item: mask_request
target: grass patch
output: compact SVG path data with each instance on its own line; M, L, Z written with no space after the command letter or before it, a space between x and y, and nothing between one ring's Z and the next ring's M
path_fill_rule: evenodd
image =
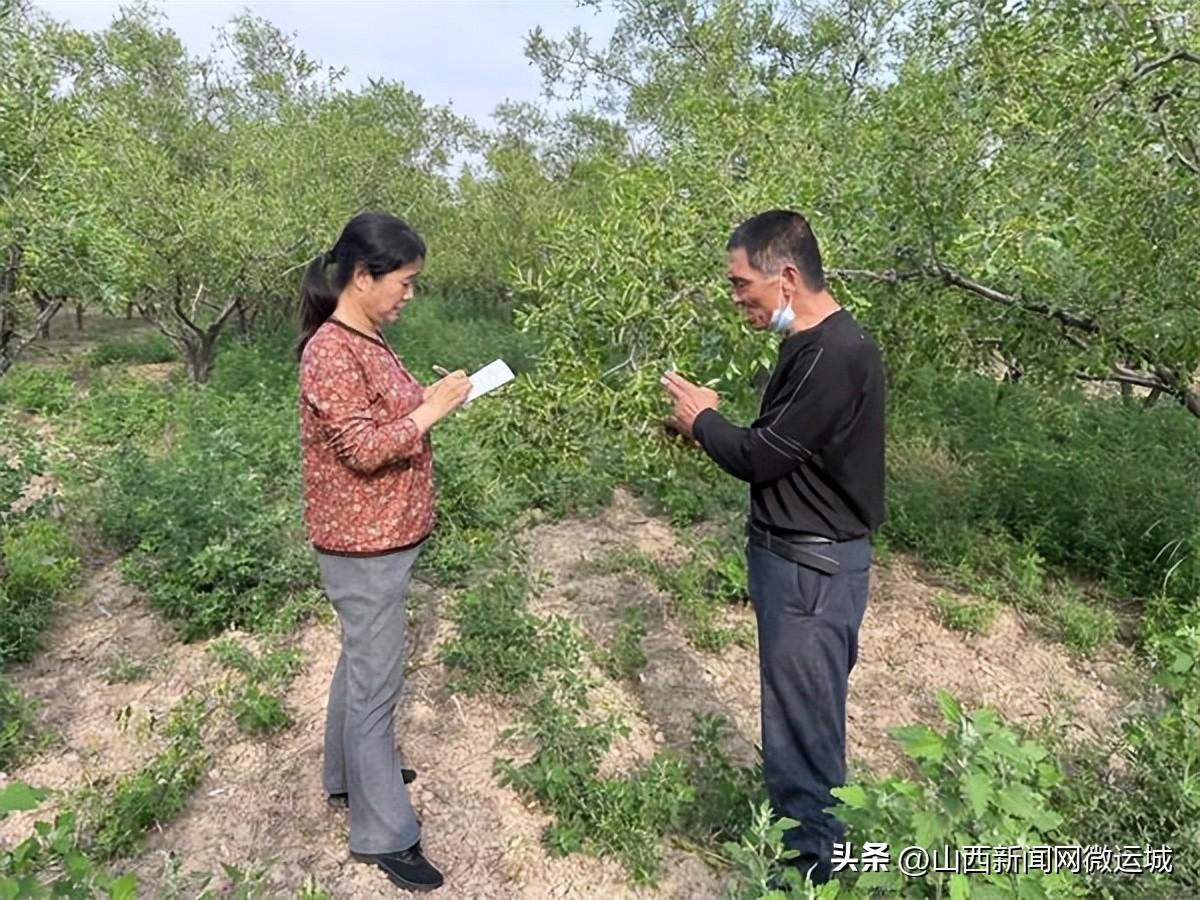
M29 412L53 415L64 412L72 403L78 391L69 376L59 370L17 365L0 378L0 405L7 405Z
M0 675L0 772L11 771L26 759L54 743L53 734L39 731L35 726L37 703L23 694Z
M208 758L204 748L203 727L210 710L203 698L191 695L182 700L172 709L162 730L166 745L152 760L139 770L118 778L109 788L85 790L74 805L85 837L81 842L89 854L101 861L129 855L136 849L147 829L170 819L183 809L192 790L199 782L206 769Z
M79 562L72 554L71 542L62 526L50 519L27 519L0 530L0 665L28 659L40 645L42 632L49 622L52 605L75 584L79 569Z
M480 587L464 592L455 599L450 611L457 624L458 635L441 646L441 659L450 670L449 683L452 690L470 693L492 692L503 695L521 694L537 684L544 672L558 668L575 670L583 658L586 646L569 621L561 617L544 620L526 611L526 596L533 587L522 573L506 572L492 577Z
M945 627L966 633L978 635L988 635L999 607L998 603L990 599L960 600L948 594L940 593L932 599L940 620Z
M165 337L155 332L138 338L120 337L111 337L100 340L93 349L86 354L86 364L97 367L122 364L127 365L140 365L172 362L178 359L178 353Z
M250 734L266 734L278 732L290 726L292 720L280 695L303 666L303 656L297 648L281 648L265 651L257 656L243 644L233 639L222 639L211 644L208 651L218 662L242 676L230 688L230 711L239 729Z
M600 666L609 677L619 680L634 679L646 665L647 658L640 644L647 632L647 618L644 608L637 606L630 606L623 611L621 623L607 648L601 653Z

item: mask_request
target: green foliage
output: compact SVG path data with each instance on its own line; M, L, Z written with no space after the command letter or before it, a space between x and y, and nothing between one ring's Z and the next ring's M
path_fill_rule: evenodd
M659 588L669 594L671 610L683 620L688 641L697 649L719 653L732 644L750 645L753 641L752 634L721 622L722 612L731 604L745 601L748 597L744 552L727 541L710 539L696 542L688 561L672 567L638 551L618 550L605 555L592 564L595 571L637 572L651 576Z
M165 338L156 333L134 338L118 337L101 339L86 357L88 365L99 367L120 364L151 364L173 362L178 358L177 352Z
M741 900L787 900L791 897L838 897L840 886L835 879L815 889L811 884L806 884L799 871L787 863L797 855L795 850L787 849L784 840L785 832L799 824L795 819L775 816L768 801L762 800L754 810L750 822L736 840L725 841L722 848L730 862L734 875L726 895Z
M616 679L634 679L646 665L647 659L641 647L641 641L647 632L646 610L638 606L630 606L625 609L622 615L622 621L608 647L601 656L601 666L609 677Z
M715 717L697 721L691 751L686 757L663 750L643 765L626 774L601 776L598 767L613 738L625 730L618 720L588 717L580 694L568 685L547 687L528 709L519 724L507 733L532 739L538 747L532 759L522 765L501 757L494 765L501 782L537 801L555 818L543 837L553 855L582 851L597 855L612 855L621 861L635 882L653 883L658 873L663 839L672 834L703 842L723 838L738 830L749 817L759 773L734 766L718 747L725 725Z
M751 803L742 800L761 793L759 773L733 765L720 747L726 733L725 723L714 717L701 718L695 725L692 752L685 757L664 751L634 772L617 776L600 776L599 766L614 737L628 730L616 716L599 718L587 711L587 694L594 681L582 673L586 653L590 648L614 676L631 676L646 661L638 644L646 628L644 613L634 606L611 647L602 652L590 646L562 616L543 619L525 609L525 598L531 587L514 559L508 570L491 576L485 583L458 596L451 609L459 634L441 647L452 689L473 692L489 691L511 697L523 705L519 723L507 736L520 735L535 744L534 758L523 764L498 758L494 769L503 782L540 803L556 819L544 834L547 845L556 855L580 851L617 855L637 881L651 881L656 877L663 839L670 833L701 846L734 835L751 812Z
M468 301L444 295L421 292L403 311L398 321L385 329L385 336L405 365L418 380L429 382L439 378L431 366L438 365L449 370L463 369L469 373L497 358L503 358L517 375L534 370L536 336L520 332L509 322L492 313L482 312Z
M889 416L894 437L889 458L889 521L884 528L891 542L953 567L970 560L981 535L1010 545L1003 557L1036 554L1032 565L1061 567L1102 581L1111 591L1149 598L1163 593L1185 604L1200 591L1200 507L1196 502L1194 471L1200 470L1200 435L1193 423L1167 409L1144 410L1016 385L1000 385L981 378L948 379L923 372L907 374L902 390L894 391ZM1008 582L1020 586L1024 578L1010 567Z
M291 719L279 694L287 686L303 664L302 653L296 648L283 648L267 651L256 657L249 648L233 639L221 639L208 647L210 654L226 667L234 670L242 676L232 690L231 711L238 726L242 731L253 734L274 733L290 727Z
M73 556L71 543L62 526L50 519L28 519L0 530L0 663L27 659L39 645L40 635L48 623L52 606L75 582L80 564Z
M0 408L0 524L14 517L10 511L14 502L19 499L31 479L45 470L46 465L33 435L2 408Z
M84 837L83 844L94 858L105 860L130 854L150 827L168 820L182 810L190 793L204 775L208 760L204 745L203 728L210 711L204 699L197 695L189 695L173 707L161 732L166 745L154 758L138 771L122 776L106 788L89 788L77 801L75 807Z
M181 872L178 858L172 857L168 860L157 894L158 900L217 900L221 898L234 898L238 900L273 900L280 896L274 886L273 865L270 861L242 866L222 863L222 878L210 872ZM308 875L291 896L299 900L331 900L331 896L318 885L315 876Z
M114 875L109 873L78 845L78 826L76 812L68 811L58 815L53 823L37 821L31 836L10 849L0 850L0 898L32 898L67 897L82 900L103 896L115 900L131 900L138 895L136 876L132 874ZM233 897L242 900L265 900L278 896L272 885L271 864L255 864L245 867L222 864L223 877L215 885L212 873L195 871L181 876L179 859L171 854L167 859L156 893L159 900L216 900L220 897ZM9 811L35 809L48 793L14 782L0 789L0 819ZM306 877L294 895L301 900L329 900L330 895L319 887L314 876Z
M1060 591L1048 611L1048 617L1055 629L1057 638L1066 645L1084 655L1091 655L1116 637L1116 617L1111 609L1089 603L1082 599L1076 590L1066 589Z
M103 869L93 858L78 847L75 840L77 824L75 813L68 812L57 815L53 823L38 821L31 836L10 849L0 850L0 896L6 899L65 897L81 900L97 897L106 897L112 900L133 900L137 895L137 880L133 874L114 876ZM5 807L4 795L24 785L14 784L0 791L0 811ZM23 804L20 808L32 808Z
M12 770L27 757L41 749L49 743L49 735L38 732L35 725L36 702L26 697L15 687L0 676L0 772Z
M532 771L519 774L500 771L502 780L524 794L541 799L557 814L557 821L546 830L545 841L552 855L561 855L581 851L616 857L627 869L635 882L652 881L661 858L660 842L673 817L679 815L690 794L681 762L664 756L657 757L632 777L620 779L597 779L592 773L572 785L569 775L545 757L539 756ZM565 800L556 805L549 801L550 784L566 779L566 789L572 791Z
M576 669L583 657L583 644L568 620L561 617L543 621L525 609L526 596L531 587L524 576L514 571L494 575L485 583L458 596L452 605L451 613L457 625L457 636L441 646L441 659L451 669L449 683L452 689L470 693L489 691L509 695L520 694L538 683L548 668Z
M85 446L105 448L122 447L129 444L148 449L163 438L167 426L178 413L177 396L166 386L127 374L122 370L114 370L99 377L77 405L76 439Z
M98 522L105 535L133 553L122 563L126 578L146 591L152 604L176 623L184 639L203 637L227 627L267 629L290 599L316 583L315 563L305 543L300 520L298 455L295 447L295 407L278 403L275 383L268 380L222 396L213 391L182 389L169 409L167 447L151 451L143 445L120 444L96 463L103 477ZM229 367L235 376L240 368L236 358Z
M0 539L0 549L4 564L4 584L16 602L31 600L39 596L58 596L70 586L78 571L79 563L71 554L70 540L60 523L47 519L36 519L19 523L6 529Z
M989 631L999 607L995 601L988 599L961 601L950 595L940 592L933 601L942 622L948 628L979 635L986 635Z
M1090 844L1167 846L1173 849L1171 876L1159 874L1140 877L1144 896L1190 896L1200 890L1200 862L1185 850L1200 841L1200 716L1200 621L1194 611L1187 619L1149 639L1150 649L1158 665L1155 679L1162 695L1156 703L1143 707L1127 720L1116 737L1071 753L1069 760L1071 779L1060 788L1058 801L1071 823L1073 831ZM1100 874L1095 885L1122 893L1123 886Z
M69 376L60 370L21 366L12 369L0 379L0 404L27 411L46 414L58 414L67 409L72 403L77 391Z
M125 651L121 651L112 655L103 676L107 684L126 683L131 683L143 680L161 662L161 658L157 659L149 659L140 657Z
M937 698L947 727L943 733L924 725L902 727L894 733L920 774L918 782L894 775L884 780L853 783L833 791L839 802L834 812L847 826L847 840L860 849L865 842L886 842L892 848L921 847L930 852L972 846L1067 846L1073 844L1049 798L1063 783L1063 773L1049 751L1011 731L992 710L963 711L949 695L940 691ZM934 870L921 877L908 877L895 866L886 872L847 871L844 876L854 891L880 890L891 896L1087 896L1081 879L1068 871L999 873L989 864L989 872L968 877L960 873Z
M739 765L732 760L723 747L730 733L730 723L722 716L710 713L696 715L692 725L692 738L688 760L689 781L693 787L693 796L685 812L683 829L686 836L704 846L713 845L717 846L744 833L751 826L755 809L765 801L765 789L760 765Z

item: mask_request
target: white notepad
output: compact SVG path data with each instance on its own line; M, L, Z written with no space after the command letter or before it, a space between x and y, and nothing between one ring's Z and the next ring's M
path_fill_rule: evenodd
M483 367L468 377L473 386L465 402L469 403L474 399L496 389L514 378L514 374L504 361L498 359Z

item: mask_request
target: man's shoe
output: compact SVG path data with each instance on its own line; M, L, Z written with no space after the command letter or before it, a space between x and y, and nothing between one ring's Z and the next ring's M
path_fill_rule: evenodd
M327 795L327 802L333 806L348 807L348 794L344 792L340 792ZM417 774L415 770L402 768L401 773L404 784L411 784L416 778Z
M392 882L398 886L413 891L431 891L441 886L445 882L441 872L424 857L418 840L409 850L382 854L362 854L351 852L352 857L361 862L373 863L384 871Z

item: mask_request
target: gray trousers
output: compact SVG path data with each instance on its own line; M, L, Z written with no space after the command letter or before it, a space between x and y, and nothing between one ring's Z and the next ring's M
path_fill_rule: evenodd
M343 557L317 553L323 588L336 610L341 628L341 653L329 689L324 745L323 786L328 794L348 794L350 823L350 849L355 853L378 854L408 849L420 839L420 831L403 778L395 740L394 711L404 681L406 616L405 597L419 547L375 557Z

